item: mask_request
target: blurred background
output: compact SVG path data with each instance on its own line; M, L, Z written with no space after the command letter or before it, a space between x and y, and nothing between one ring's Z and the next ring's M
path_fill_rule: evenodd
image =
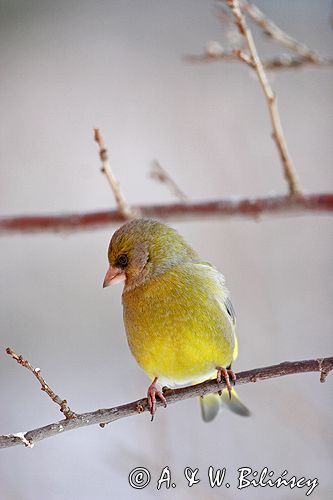
M0 207L2 215L100 210L115 207L114 197L102 175L92 128L99 126L109 146L112 165L129 203L151 203L175 200L166 187L148 177L152 160L157 158L191 199L263 195L286 192L281 165L270 134L268 114L260 86L246 66L237 62L189 65L181 59L186 54L200 53L209 39L229 44L235 33L216 18L216 3L199 0L83 1L66 0L1 0L1 166ZM332 472L333 460L332 379L321 385L317 374L306 374L239 387L239 393L254 415L246 420L227 412L208 425L202 422L197 400L189 400L159 411L153 424L147 414L114 422L103 430L97 426L73 431L39 443L31 450L20 446L0 451L1 500L157 498L293 499L304 498L306 490L250 488L237 491L237 468L247 466L259 471L265 466L279 475L286 469L296 477L318 478L320 484L311 498L327 500L333 497ZM1 236L0 434L13 433L41 426L62 418L56 406L40 391L36 379L3 353L8 345L38 366L52 387L77 413L124 403L145 395L149 381L129 353L122 321L121 286L101 290L107 264L106 251L114 226L90 232ZM237 371L286 361L332 355L333 235L332 218L324 214L298 217L265 217L258 221L236 219L177 222L170 221L205 259L213 263L225 274L238 317L239 357L234 367ZM288 145L304 189L315 192L333 190L332 157L333 69L308 68L270 73L279 104ZM258 5L282 28L324 55L332 54L333 33L330 24L331 0L257 1ZM130 488L127 474L137 466L148 467L153 478L149 486L141 491ZM211 489L207 481L208 466L226 467L231 488ZM156 481L165 465L169 465L176 489L156 491ZM261 56L280 53L283 49L268 42L254 29ZM201 483L188 489L183 473L185 467L200 468Z

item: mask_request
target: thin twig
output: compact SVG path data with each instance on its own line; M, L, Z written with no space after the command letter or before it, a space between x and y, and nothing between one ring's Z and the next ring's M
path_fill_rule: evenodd
M181 190L165 169L161 166L159 162L155 160L152 165L152 168L150 173L150 177L158 181L167 185L173 195L184 202L187 198L186 194Z
M142 205L132 207L144 217L151 217L166 220L175 220L200 219L210 217L218 218L239 217L251 218L257 220L262 215L306 215L311 213L322 214L331 214L333 210L333 193L323 193L302 194L297 197L291 197L287 195L253 198L233 198L208 201L203 201L154 205ZM25 215L9 216L0 218L0 234L46 233L69 232L96 229L125 221L117 209L108 211L29 216Z
M302 66L310 65L320 67L333 66L333 57L321 56L318 52L311 49L305 44L297 40L279 27L265 14L254 4L243 0L241 4L244 9L253 20L263 31L268 37L292 51L296 55L286 54L280 54L272 58L261 61L264 69L269 70L298 68ZM184 57L185 60L192 63L199 62L232 61L239 59L233 50L226 50L216 41L210 41L202 54L194 55L188 55ZM229 19L223 9L217 14L224 24ZM251 61L245 53L245 62L251 66Z
M276 97L269 82L258 54L252 34L247 24L240 6L239 0L225 0L233 14L240 33L244 36L251 56L253 60L256 72L260 83L266 98L273 131L272 135L278 150L284 170L284 174L289 186L289 191L290 195L296 195L300 194L300 190L295 170L290 156L288 152L286 143L283 132L278 109Z
M317 63L319 57L318 53L311 49L305 44L298 41L279 27L254 4L244 1L242 5L244 9L260 28L262 28L265 34L277 42L285 46L289 49L297 54L306 58L313 63Z
M247 64L250 68L255 69L255 64L253 60L244 50L238 49L234 49L233 52L234 56Z
M311 60L305 56L285 54L281 54L262 61L262 64L265 70L274 70L293 69L311 65L311 66L324 68L325 67L333 66L333 58L318 55L316 60ZM201 54L184 56L184 61L191 63L213 63L218 61L235 62L239 60L234 50L227 50L221 49L220 53L217 51L214 53L209 51L205 51ZM248 60L246 62L254 69L253 61L247 56Z
M310 65L314 67L324 68L327 67L333 67L333 58L331 57L322 56L318 55L316 60L312 60L308 57L304 56L293 55L287 54L282 54L271 59L264 61L263 65L266 70L289 69L294 69Z
M119 419L143 413L149 411L147 399L143 398L121 406L106 409L102 409L82 414L77 414L75 419L68 420L64 420L25 432L0 436L0 448L6 448L20 444L22 444L31 448L37 442L50 437L61 434L63 432L91 425L110 423ZM237 385L241 385L252 382L256 382L273 378L289 375L310 372L319 372L321 382L323 382L329 372L333 370L333 357L328 357L324 358L291 362L285 362L277 365L245 371L237 374ZM169 389L163 391L169 405L187 399L206 395L217 391L216 379L199 384L173 390ZM222 389L226 386L222 381L218 388ZM161 407L162 401L157 401L157 406Z
M41 390L45 392L54 402L60 406L60 410L65 416L67 420L76 418L76 415L69 407L66 400L63 400L57 395L54 392L46 382L44 378L41 375L39 368L35 368L31 365L29 361L25 360L21 355L17 355L10 347L6 348L6 353L12 357L15 360L22 366L28 369L37 379L41 385Z
M122 215L124 219L128 219L134 217L133 212L126 202L120 187L119 183L115 177L111 169L109 160L108 153L104 140L98 128L94 128L94 139L99 147L99 153L100 159L102 164L101 171L106 177L110 185L116 200L117 206L119 211Z
M215 62L216 60L231 61L235 61L239 59L235 55L233 50L226 50L219 42L215 41L209 41L204 49L203 53L199 54L187 54L182 57L183 61L191 63L210 62Z

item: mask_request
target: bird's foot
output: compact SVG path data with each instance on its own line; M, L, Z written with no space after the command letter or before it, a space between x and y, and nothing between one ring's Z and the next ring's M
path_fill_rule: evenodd
M229 398L231 399L231 395L232 389L231 382L232 382L234 386L236 381L236 377L230 366L226 368L222 367L217 367L217 381L218 385L222 380L222 376L224 378L227 388L229 394Z
M163 403L165 408L167 406L167 402L165 397L162 392L157 389L156 387L157 377L155 377L153 381L149 387L147 393L148 403L151 415L151 421L153 421L155 413L156 413L156 400L157 396Z

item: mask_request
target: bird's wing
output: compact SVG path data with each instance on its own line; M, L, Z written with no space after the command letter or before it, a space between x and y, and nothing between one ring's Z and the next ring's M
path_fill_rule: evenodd
M221 304L231 321L234 327L236 324L236 316L234 308L230 299L229 292L225 284L225 279L222 273L220 272L213 266L208 262L198 262L194 265L205 274L205 277L209 278L214 281L217 286L217 299Z
M233 360L237 359L238 353L238 343L236 335L235 335L236 317L235 311L230 298L229 292L225 284L225 279L222 273L220 272L213 266L208 262L196 262L195 265L196 269L208 279L213 284L213 288L215 291L215 298L219 304L225 315L229 320L233 330L234 334L234 342L235 342L233 354Z
M234 325L236 324L236 318L235 311L229 296L227 296L224 300L227 312L229 315Z

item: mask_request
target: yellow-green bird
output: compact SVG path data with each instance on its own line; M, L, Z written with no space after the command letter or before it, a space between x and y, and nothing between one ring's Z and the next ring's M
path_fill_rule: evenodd
M139 218L126 223L113 234L108 251L109 268L104 279L103 287L120 282L125 282L122 297L124 322L129 346L132 353L138 363L153 381L148 389L148 401L152 417L155 413L157 396L166 405L165 397L156 387L157 380L161 386L179 387L215 378L219 381L224 377L227 387L221 395L213 394L200 398L203 419L208 422L215 417L223 402L236 413L247 416L250 412L240 401L234 389L232 389L230 379L234 382L235 376L231 370L231 364L237 356L238 351L235 333L235 315L222 274L210 264L202 261L196 253L175 230L164 224L152 219Z

